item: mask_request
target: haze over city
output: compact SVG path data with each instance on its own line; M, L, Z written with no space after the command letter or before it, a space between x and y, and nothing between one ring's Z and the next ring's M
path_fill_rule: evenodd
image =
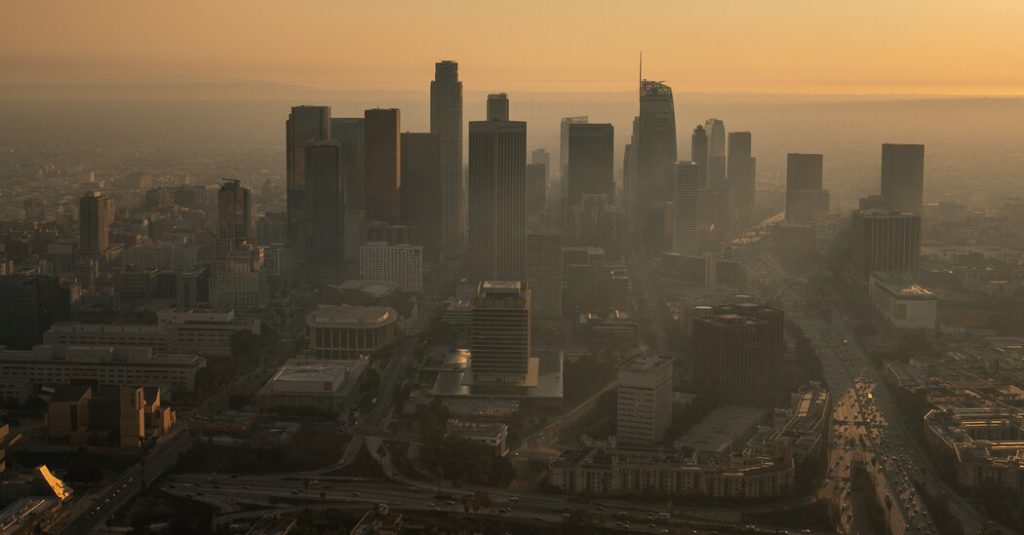
M1008 535L1024 532L1024 194L1024 3L1008 0L626 2L558 0L501 3L460 0L141 2L119 0L0 0L0 399L0 534L595 534Z

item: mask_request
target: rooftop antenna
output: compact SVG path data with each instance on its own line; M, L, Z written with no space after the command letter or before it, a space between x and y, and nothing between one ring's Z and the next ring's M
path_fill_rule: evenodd
M642 49L640 50L639 63L639 80L638 87L642 86L643 79L642 74L642 59L643 55L642 53Z

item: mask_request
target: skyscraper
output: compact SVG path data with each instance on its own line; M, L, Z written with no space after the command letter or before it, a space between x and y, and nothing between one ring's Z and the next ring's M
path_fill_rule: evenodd
M853 262L855 269L855 275L860 281L867 283L872 272L878 271L899 273L916 280L918 273L921 239L921 216L912 212L891 212L875 210L859 210L853 213Z
M523 381L528 374L531 346L530 324L531 292L521 281L480 281L477 286L476 295L472 301L470 335L471 367L474 383L516 384ZM472 125L470 135L472 144Z
M251 210L251 190L240 186L239 180L224 180L218 193L218 236L224 239L242 240L251 238L252 215Z
M611 124L569 124L569 158L568 175L569 187L566 205L574 205L578 203L581 195L605 195L609 204L614 204L614 179L613 174L614 130Z
M910 144L893 144L887 143L882 145L881 194L890 209L897 211L904 211L920 214L923 200L924 173L924 145Z
M554 230L529 231L526 236L526 251L527 255L526 272L526 280L531 292L531 311L536 318L559 319L562 313L563 260L562 249L563 243L562 232Z
M525 176L526 184L527 212L531 214L538 214L543 212L545 208L546 198L546 167L541 163L531 163L526 166Z
M545 148L537 148L531 152L531 163L544 165L546 170L545 181L547 181L551 167L550 158L550 154Z
M786 208L786 220L795 223L811 223L827 217L829 209L829 192L822 189L823 179L823 156L819 154L811 154L789 153L787 157Z
M694 368L695 383L700 392L714 395L718 404L765 405L771 404L773 391L778 386L779 374L785 349L783 325L783 312L769 307L752 303L715 306L710 316L693 318Z
M700 189L708 188L707 172L708 150L708 137L702 125L697 125L694 129L691 138L691 160L698 165L698 182Z
M569 154L569 129L572 124L585 124L589 122L588 116L562 117L560 124L560 158L559 162L560 166L560 170L558 177L560 182L561 196L564 198L568 196L568 176Z
M509 121L509 101L507 93L497 93L495 94L489 94L487 98L487 112L486 119L489 121Z
M698 217L699 167L696 162L678 162L676 168L676 177L673 201L674 213L674 222L672 232L672 251L687 254L696 254L698 250L698 241L697 237Z
M526 122L494 120L490 121L474 121L469 123L469 238L470 274L477 280L522 280L525 275L526 151Z
M415 228L418 243L423 246L423 259L437 263L441 258L444 224L443 208L444 204L443 188L441 135L431 133L403 133L401 141L402 161L401 181L402 185L401 193L402 203L401 212L403 224Z
M79 227L80 239L79 248L83 255L94 255L104 253L109 247L109 230L115 216L113 200L98 191L87 192L80 200L79 207Z
M306 200L305 193L305 146L313 141L330 138L330 108L322 106L297 106L292 108L286 123L286 181L287 210L290 240L302 246L301 240L307 233L306 216L304 212Z
M365 207L367 220L375 220L398 223L400 215L399 189L400 185L400 111L394 108L388 109L375 108L364 111L364 141Z
M728 181L733 197L733 211L739 223L749 223L754 214L756 189L756 159L751 156L751 132L732 132L728 134L727 161L727 169Z
M618 366L616 434L616 444L624 444L650 446L662 440L672 424L672 411L673 383L672 359L653 355L642 355L629 360Z
M323 140L307 145L305 158L306 170L306 188L307 198L306 211L309 223L309 235L305 241L309 246L306 256L310 263L327 273L335 273L343 267L345 252L345 224L347 167L341 143L331 140Z
M677 153L674 102L671 88L663 83L642 79L639 90L640 112L634 123L635 132L631 158L635 160L631 165L631 180L636 184L627 188L636 195L627 200L627 216L631 229L646 238L645 245L650 253L664 248L663 231L665 202L672 197Z
M342 156L343 174L345 178L345 195L346 209L364 209L364 190L365 186L364 163L364 118L359 117L353 118L330 118L330 138L340 143Z
M708 137L708 179L709 183L718 183L726 180L727 176L726 165L727 167L726 152L726 131L722 120L712 118L705 121L704 129Z
M435 64L435 78L431 83L430 131L440 137L442 178L442 200L441 215L443 223L441 231L443 249L449 251L462 251L464 247L466 218L465 213L465 186L462 179L463 146L462 141L462 83L458 79L458 63L446 60Z

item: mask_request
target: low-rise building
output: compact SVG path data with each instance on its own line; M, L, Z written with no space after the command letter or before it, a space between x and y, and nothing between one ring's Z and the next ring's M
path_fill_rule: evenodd
M872 272L869 281L869 294L874 305L894 327L902 329L935 329L936 323L937 299L932 292L913 282L909 276L885 272Z
M565 450L549 464L549 482L564 492L572 494L623 495L649 490L663 494L742 498L760 498L784 495L792 489L795 471L792 458L779 458L735 455L720 459L700 460L695 456L672 452L612 449L599 446L586 446Z
M306 322L309 332L309 352L312 357L325 359L352 358L373 354L393 342L398 314L395 309L388 307L322 305L307 315Z
M366 361L362 359L331 360L323 359L292 359L285 363L267 382L256 395L256 403L259 408L269 410L306 408L339 413L345 412L356 384L366 367Z
M388 505L384 504L379 504L367 511L356 525L349 533L352 535L399 535L403 532L404 524L403 515L390 509Z
M101 385L113 385L130 384L194 391L197 372L206 366L206 359L197 355L155 354L151 349L140 347L114 347L92 346L84 347L39 345L30 350L0 350L0 373L4 383L24 381L34 384L57 385L75 382L94 382Z
M261 324L259 319L238 317L230 310L173 309L158 312L156 324L100 324L73 322L62 322L54 324L44 335L44 343L50 345L73 346L87 346L146 347L161 352L193 353L206 356L217 356L230 355L231 349L230 338L239 331L245 330L260 335Z
M952 457L958 484L967 488L977 488L987 482L1020 492L1024 491L1024 410L1014 407L997 407L959 408L933 409L925 415L926 440L931 447Z
M66 440L74 444L112 445L128 449L142 448L145 441L167 434L176 422L176 415L172 409L162 404L159 387L140 387L123 385L94 387L80 384L58 386L50 397L47 409L47 429L49 438Z
M507 444L508 427L505 423L475 421L456 419L448 419L447 424L447 435L461 438L481 443L493 449L495 455L503 457L507 455L509 451Z

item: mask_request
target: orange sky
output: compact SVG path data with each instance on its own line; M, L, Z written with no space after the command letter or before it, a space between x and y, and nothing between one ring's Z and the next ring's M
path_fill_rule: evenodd
M645 51L645 73L668 82L679 92L876 93L1024 95L1024 0L655 0L633 1L575 0L145 0L0 0L0 84L75 83L152 83L243 80L290 84L326 90L422 90L438 58L459 60L467 91L620 91L633 89L639 49Z

